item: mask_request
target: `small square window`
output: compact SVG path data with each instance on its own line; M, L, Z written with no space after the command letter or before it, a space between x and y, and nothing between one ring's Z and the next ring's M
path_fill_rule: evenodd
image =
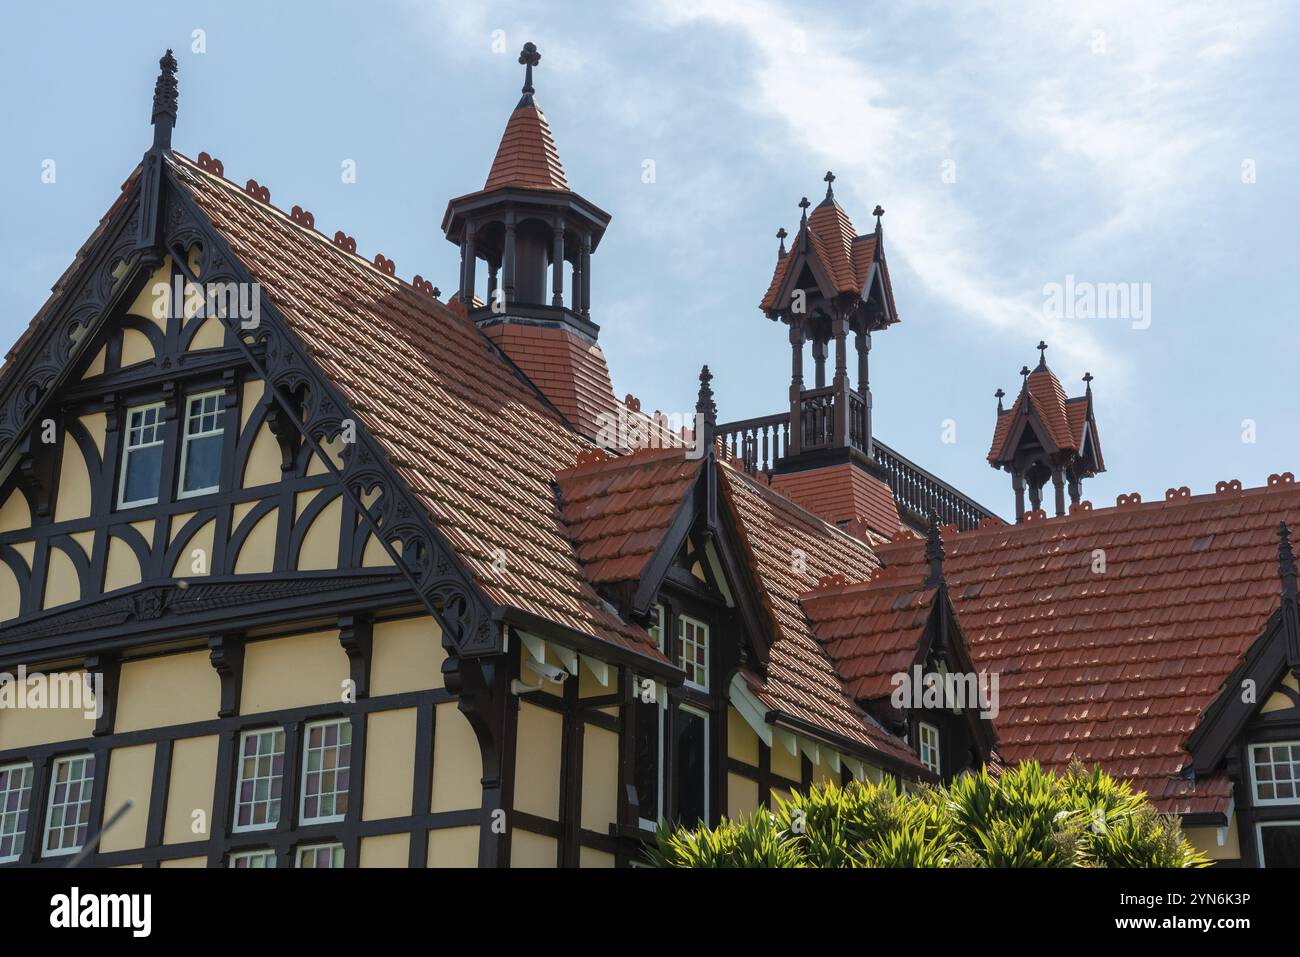
M678 616L679 665L686 673L685 683L689 686L702 690L708 691L708 650L709 630L707 625L686 616Z
M163 449L163 403L157 403L128 410L119 492L119 508L153 504L159 500Z
M297 868L342 868L344 864L344 850L341 843L330 843L300 847L297 852Z
M73 854L83 846L88 835L95 762L94 755L84 754L59 758L55 761L52 772L43 850L44 856L59 856Z
M29 811L33 779L33 765L29 763L0 766L0 863L18 860L23 850L29 819Z
M924 723L920 723L918 729L919 755L921 763L928 769L937 775L941 773L940 752L940 736L937 727Z
M1300 742L1284 742L1267 745L1255 744L1250 746L1252 782L1256 803L1295 803L1300 792Z
M300 822L304 824L343 821L348 811L352 728L351 719L334 719L307 724L304 743L302 795L300 805Z
M244 851L231 854L228 863L228 868L239 869L259 869L274 868L278 865L275 851L268 849L257 849L259 850Z
M187 401L180 469L181 478L178 497L183 498L219 491L222 450L224 440L223 413L221 408L224 392L213 392L189 397Z
M283 729L275 728L243 732L240 742L239 766L235 802L235 820L232 830L236 832L272 829L279 822L284 768L285 735Z

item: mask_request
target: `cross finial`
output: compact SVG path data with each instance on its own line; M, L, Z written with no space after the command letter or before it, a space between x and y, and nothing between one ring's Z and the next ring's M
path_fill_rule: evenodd
M1022 378L1022 392L1027 388L1027 379L1030 374L1030 370L1027 365L1024 365L1020 371Z
M1086 391L1090 393L1091 391L1091 382L1094 378L1090 372L1086 372L1082 378L1086 385Z
M786 252L785 240L788 234L784 227L782 227L777 230L776 236L779 240L779 258L784 258Z
M833 172L827 171L823 178L827 185L826 199L833 199L833 183L836 178Z
M178 66L171 49L167 49L159 61L160 72L155 84L151 118L151 122L154 126L154 149L171 150L171 133L177 118L178 86L176 76Z
M925 557L929 565L929 573L925 583L926 587L937 587L943 580L943 565L945 557L945 551L938 517L936 513L932 512L929 519L925 551Z
M807 210L811 204L806 196L801 198L799 203L799 207L802 211L801 218L801 223L806 224L807 218Z
M1047 343L1041 339L1036 348L1040 351L1039 368L1046 368L1045 353L1048 347Z
M526 66L525 82L521 92L526 95L532 95L535 91L533 85L533 68L539 64L541 57L535 44L530 41L524 44L517 62Z
M1285 521L1280 521L1277 531L1279 542L1278 552L1279 574L1282 584L1282 597L1295 599L1298 593L1297 588L1297 579L1298 575L1295 557L1290 540L1290 534L1289 529Z
M1002 400L1006 393L1000 388L998 388L995 393L995 397L998 402L998 411L1003 412L1003 405Z
M871 214L876 218L876 230L879 231L882 227L881 220L885 212L884 208L881 205L877 204Z

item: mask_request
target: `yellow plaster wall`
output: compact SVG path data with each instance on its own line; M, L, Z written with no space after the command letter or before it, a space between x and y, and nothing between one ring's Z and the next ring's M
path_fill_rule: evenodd
M580 868L612 868L616 866L616 860L614 856L602 851L582 846L580 850Z
M603 834L608 833L609 825L617 822L619 735L614 732L588 724L584 730L583 741L581 827Z
M511 866L518 868L556 868L558 845L554 838L515 828L511 837Z
M202 524L188 540L178 554L172 571L173 577L180 578L202 577L211 574L215 528L215 519L210 519Z
M415 708L372 713L367 719L363 820L371 820L409 816L412 812L411 800L416 752L417 713Z
M55 505L54 519L56 523L90 516L92 500L89 467L75 439L65 434L62 452L62 459Z
M759 749L761 742L758 736L745 720L734 708L729 706L727 711L728 729L728 756L756 768L759 762Z
M281 477L281 456L278 442L268 426L263 422L251 447L245 464L241 487L248 488L280 482Z
M250 574L274 571L275 550L278 526L278 509L271 509L255 523L240 548L235 565L235 574Z
M211 720L216 717L220 702L220 682L206 651L195 651L124 662L121 669L115 730L124 732Z
M1223 847L1218 845L1218 827L1196 827L1184 828L1184 834L1192 845L1212 860L1238 860L1241 856L1240 842L1238 834L1238 822L1235 818L1228 829Z
M31 528L31 515L26 499L20 490L14 487L0 508L0 532L11 532Z
M437 705L435 715L435 743L431 811L436 812L480 808L482 804L482 758L478 742L468 721L455 703Z
M87 716L85 710L93 711L92 699L88 695L77 701L92 706L88 708L0 708L0 751L64 741L80 740L91 737L95 722L94 714ZM59 682L85 682L85 670L79 669L60 673ZM28 675L29 686L36 672L33 668ZM11 693L17 693L16 683L11 688Z
M410 835L405 833L365 837L360 842L360 857L359 866L369 868L406 868L409 862Z
M559 821L559 806L562 732L562 718L559 714L525 702L519 707L516 758L515 809L554 821Z
M469 868L478 866L479 828L474 826L430 830L428 837L428 867Z
M168 800L166 811L163 842L168 845L207 839L210 833L219 739L216 734L177 740L173 747ZM194 811L201 811L205 833L195 833Z
M152 344L147 336L138 330L131 328L123 329L122 344L120 358L120 366L124 368L138 363L150 361L156 357Z
M343 700L344 682L349 676L348 661L335 631L249 642L246 646L241 699L241 714L251 714L315 704L339 702Z
M297 568L301 571L334 569L338 567L338 553L341 525L343 497L338 495L316 515L303 538L297 562Z
M434 618L424 616L412 618L379 622L373 624L373 640L370 693L372 697L443 687L441 666L447 656L441 642L440 629Z
M5 621L17 617L20 609L21 595L18 579L6 563L0 561L0 621Z
M79 600L80 594L80 580L75 566L62 548L53 545L49 550L43 608L47 609Z
M750 815L759 805L760 801L759 786L757 781L750 780L734 773L729 773L727 777L727 806L726 813L729 818L735 820Z
M133 805L102 838L100 849L104 853L143 847L145 843L152 783L155 743L115 749L110 754L104 814L106 820L129 800Z

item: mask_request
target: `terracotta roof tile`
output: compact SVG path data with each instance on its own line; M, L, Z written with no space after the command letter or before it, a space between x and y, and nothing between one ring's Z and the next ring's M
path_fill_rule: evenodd
M832 659L814 634L798 598L823 578L837 574L856 579L865 578L878 566L870 545L829 525L728 466L720 466L724 496L737 525L752 568L757 572L761 596L775 625L776 639L771 650L766 683L755 691L772 709L849 739L917 769L920 764L905 742L892 736L860 709L846 691Z
M529 97L512 112L484 186L484 191L512 187L568 191L569 187L548 122L542 111L534 105Z
M598 583L637 580L662 542L689 489L698 476L703 459L688 460L679 448L643 452L578 466L560 472L557 477L563 501L563 515L591 581Z
M473 324L437 301L390 276L229 183L179 158L171 168L345 397L491 599L645 655L661 657L644 630L619 620L600 600L586 576L555 503L553 478L591 444L572 431L498 358Z
M970 531L946 537L945 578L975 665L1000 673L999 751L1007 763L1032 758L1057 767L1076 756L1129 778L1168 811L1223 811L1230 793L1221 779L1201 780L1194 789L1173 780L1188 759L1182 744L1279 603L1275 528L1280 520L1300 521L1300 486L1284 482L1271 487L1081 512L1066 518ZM879 556L916 587L926 573L922 542L915 540L880 545ZM1106 572L1094 573L1094 562L1104 553Z
M834 524L842 524L859 518L876 534L887 538L897 533L902 526L896 502L888 485L850 463L842 463L837 465L771 476L771 487L806 509Z

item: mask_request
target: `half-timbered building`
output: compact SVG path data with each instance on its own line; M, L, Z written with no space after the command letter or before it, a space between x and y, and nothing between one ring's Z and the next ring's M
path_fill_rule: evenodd
M781 248L760 309L789 335L792 381L776 415L719 425L710 370L702 368L694 419L684 428L615 395L591 295L591 272L611 216L571 187L532 83L539 51L524 46L525 83L482 188L450 199L441 228L462 255L452 296L418 274L406 282L383 253L366 258L346 231L324 232L301 205L274 206L267 185L230 179L218 158L173 149L178 68L169 51L154 89L152 145L0 370L0 866L57 866L75 858L103 867L606 866L634 864L657 825L743 815L818 781L898 777L906 786L945 779L992 760L1090 761L1135 781L1216 859L1246 863L1294 862L1300 836L1300 608L1286 525L1300 510L1289 472L1254 490L1227 481L1211 496L1172 489L1164 502L1092 508L1079 483L1103 469L1091 391L1070 400L1043 358L1009 411L999 407L989 463L1012 473L1016 523L1002 519L872 436L871 338L899 325L878 206L873 230L860 237L826 177L826 195ZM957 701L896 693L909 675L996 676L995 700ZM1041 511L1046 483L1055 489L1055 518Z

